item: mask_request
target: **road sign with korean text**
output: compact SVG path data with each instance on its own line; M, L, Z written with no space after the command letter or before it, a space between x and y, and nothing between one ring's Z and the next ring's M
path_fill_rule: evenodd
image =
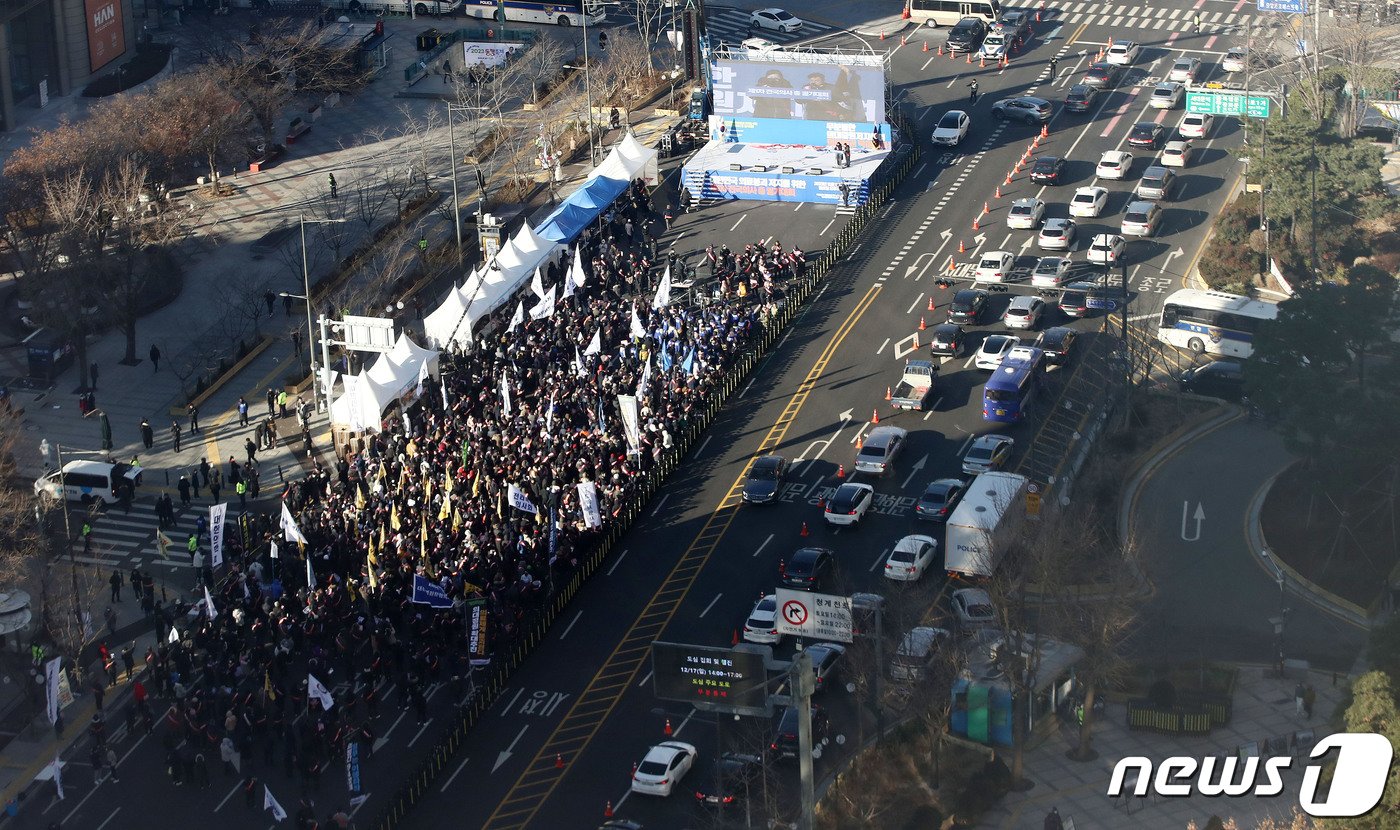
M1226 116L1241 116L1253 118L1268 118L1271 111L1271 98L1263 95L1247 95L1240 93L1221 91L1202 92L1188 91L1186 95L1186 112L1193 113Z
M852 607L850 597L779 588L776 592L778 609L777 626L780 633L788 635L823 641L852 642Z
M1256 0L1256 9L1260 12L1276 12L1290 14L1306 14L1308 10L1306 0Z

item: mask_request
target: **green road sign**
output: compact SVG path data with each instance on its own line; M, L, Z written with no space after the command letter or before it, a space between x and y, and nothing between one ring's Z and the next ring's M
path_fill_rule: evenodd
M1190 113L1229 116L1243 116L1253 118L1268 118L1271 111L1271 98L1263 95L1246 95L1242 93L1221 91L1205 92L1188 91L1186 95L1186 111Z

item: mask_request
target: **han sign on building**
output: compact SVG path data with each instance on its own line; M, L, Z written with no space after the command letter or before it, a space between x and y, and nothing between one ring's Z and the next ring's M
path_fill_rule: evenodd
M95 72L123 54L125 50L125 41L122 11L119 0L85 0L85 6L91 71Z

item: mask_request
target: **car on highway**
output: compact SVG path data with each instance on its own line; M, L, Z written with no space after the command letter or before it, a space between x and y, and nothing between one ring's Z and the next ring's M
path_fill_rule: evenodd
M1122 66L1112 64L1104 62L1095 62L1090 64L1083 80L1083 84L1102 90L1109 90L1115 88L1119 82L1124 70Z
M1121 233L1125 236L1155 237L1161 221L1161 207L1154 202L1145 200L1131 202L1127 207L1121 225Z
M1161 146L1166 134L1166 128L1152 121L1145 121L1134 124L1127 137L1127 143L1133 147L1157 149Z
M992 30L1006 33L1015 42L1019 43L1024 41L1030 32L1030 17L1028 12L1020 10L1003 10L1000 21L992 26Z
M1099 89L1090 85L1081 83L1071 87L1067 95L1065 103L1065 109L1071 112L1082 113L1087 112L1094 106L1100 93Z
M834 566L834 553L829 549L813 547L799 548L786 562L780 564L780 580L783 586L799 590L820 591L831 579Z
M972 475L999 470L1007 463L1014 448L1014 439L1009 436L1001 434L984 434L975 438L964 455L962 461L962 473Z
M1116 264L1124 253L1125 245L1123 237L1115 234L1099 234L1094 237L1088 250L1087 257L1089 262L1099 264Z
M1009 278L1010 274L1014 267L1015 255L1005 251L990 251L982 254L974 274L974 280L978 282L999 283Z
M774 502L788 470L788 463L782 455L768 455L756 459L751 466L741 494L742 502L752 504L765 504Z
M1188 85L1194 84L1202 66L1202 61L1197 57L1183 56L1177 59L1173 64L1167 74L1167 80Z
M1178 184L1176 173L1169 168L1159 165L1152 165L1144 171L1134 191L1136 197L1142 199L1168 201L1173 198Z
M707 775L698 777L695 797L698 804L721 809L739 802L748 797L751 789L759 782L762 774L762 761L761 757L730 751L716 759L714 767Z
M776 619L778 611L776 595L771 594L760 597L746 620L743 629L743 641L759 644L775 644L781 641L783 635L777 630Z
M928 521L944 522L966 490L967 482L956 478L943 478L931 482L920 496L915 505L915 518Z
M827 642L814 644L805 648L812 662L815 679L815 691L819 692L833 684L840 671L840 662L846 651L845 647L834 643Z
M865 438L855 457L854 467L857 472L881 475L890 470L907 441L907 431L899 427L886 425L874 428Z
M1244 46L1236 46L1228 49L1222 60L1221 65L1222 70L1228 73L1242 72L1246 69L1249 59L1249 49Z
M772 740L770 744L770 757L784 759L797 757L799 746L799 710L797 706L786 706L777 717ZM810 719L813 756L829 741L830 722L825 709L812 704Z
M858 526L873 502L874 488L867 484L847 482L840 485L827 503L824 513L824 519L829 526Z
M787 34L800 31L803 26L803 21L785 10L777 8L766 8L751 12L749 20L749 28L776 31Z
M950 54L974 52L979 48L988 31L987 25L980 17L964 17L955 24L950 31L945 42L945 48Z
M1178 381L1180 390L1185 392L1237 401L1245 394L1245 380L1242 364L1231 361L1215 361L1183 372Z
M983 40L978 51L978 57L988 60L1000 60L1002 56L1009 54L1011 46L1011 39L1003 32L993 29Z
M693 745L677 741L666 741L651 747L632 776L631 792L665 797L671 795L675 787L692 767L698 753Z
M1176 140L1168 142L1163 149L1160 158L1160 162L1163 166L1179 168L1185 168L1189 165L1194 154L1193 146L1187 141Z
M964 354L967 347L965 331L958 324L945 323L934 326L929 332L929 346L930 354L937 357L958 357Z
M1172 82L1162 82L1155 86L1147 103L1150 107L1169 110L1180 106L1184 96L1184 88L1180 83Z
M1050 365L1060 365L1068 362L1078 335L1077 330L1064 326L1055 326L1041 332L1034 345L1045 354L1046 363Z
M1032 182L1050 185L1058 185L1062 183L1067 160L1062 157L1053 155L1047 155L1037 158L1030 171L1029 175Z
M897 682L904 681L916 681L922 679L941 656L941 646L950 639L950 633L944 629L927 626L920 626L911 629L904 634L892 658L889 672L891 679Z
M1012 299L1003 316L1003 323L1007 328L1012 329L1034 330L1038 324L1045 311L1046 305L1044 300L1038 296L1030 295L1018 295Z
M1188 112L1182 116L1177 127L1178 135L1184 139L1204 138L1210 130L1213 124L1213 116L1209 114Z
M1135 63L1141 54L1141 47L1138 43L1127 40L1117 40L1108 49L1105 55L1105 61L1110 64L1122 66L1129 66Z
M916 581L922 577L937 556L937 543L932 537L924 535L908 535L898 541L887 557L884 567L884 577L897 581Z
M1044 99L1030 96L1022 96L1004 100L998 101L993 104L991 111L993 117L1000 119L1018 120L1028 124L1048 122L1053 115L1053 108L1050 102Z
M1048 250L1068 251L1072 250L1077 236L1077 224L1073 219L1065 218L1053 218L1046 221L1037 238L1037 244L1041 249Z
M1039 258L1031 274L1031 283L1033 287L1049 289L1059 288L1068 278L1073 266L1073 261L1069 257L1048 256Z
M987 291L976 289L962 289L955 293L951 302L948 307L947 322L963 325L978 325L986 310L990 296Z
M1110 150L1103 153L1096 167L1096 177L1111 180L1122 180L1128 177L1134 160L1132 155L1124 151L1116 150Z
M980 588L963 588L953 592L950 603L955 617L961 630L970 630L997 624L995 608L987 591Z
M1006 220L1008 228L1017 229L1034 229L1039 225L1043 217L1046 206L1044 202L1037 198L1030 197L1013 200Z
M1011 349L1019 344L1019 340L1016 336L992 334L985 337L974 357L974 366L978 369L993 371L998 367L1005 356Z
M932 140L934 144L957 146L965 139L970 128L970 118L966 112L959 110L946 111L933 131Z
M1072 217L1087 218L1094 218L1099 217L1105 206L1109 193L1106 188L1099 186L1086 186L1077 188L1069 204L1069 212Z

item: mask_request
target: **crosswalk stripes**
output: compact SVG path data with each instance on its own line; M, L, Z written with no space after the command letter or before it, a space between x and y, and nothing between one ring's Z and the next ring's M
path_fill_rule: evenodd
M1183 8L1146 8L1135 5L1117 5L1092 2L1070 2L1047 8L1054 13L1050 20L1054 22L1074 24L1085 23L1098 27L1108 27L1127 31L1148 30L1190 33L1195 31L1197 14L1199 14L1201 35L1231 34L1243 31L1245 25L1251 18L1250 14L1242 12L1198 12Z
M207 505L196 504L186 509L175 503L176 525L164 532L174 542L168 560L161 557L157 547L156 534L159 523L152 503L134 503L129 513L111 505L92 521L91 542L85 546L81 537L74 539L75 561L97 566L128 568L135 565L143 566L152 561L173 566L192 567L185 545L188 534L195 532L198 516L207 514ZM73 518L75 530L81 524L82 516Z
M780 45L786 45L816 37L835 30L835 27L804 20L803 26L798 32L784 33L766 29L756 29L751 31L749 27L750 13L741 9L710 7L707 11L706 28L712 42L724 41L728 43L738 43L749 37L759 37Z

